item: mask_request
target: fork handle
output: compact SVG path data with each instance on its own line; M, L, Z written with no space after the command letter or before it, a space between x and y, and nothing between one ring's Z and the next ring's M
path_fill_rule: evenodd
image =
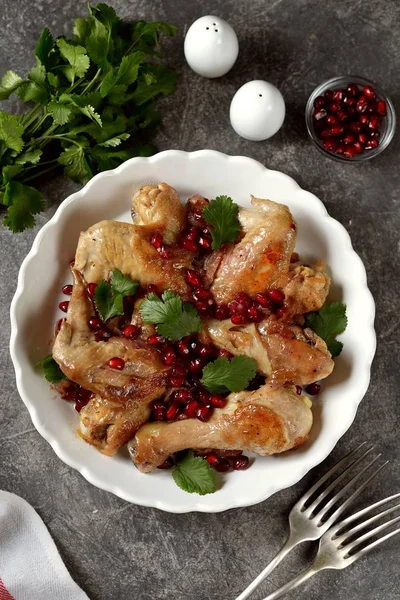
M293 548L297 544L292 542L289 538L281 549L271 561L259 575L254 580L235 600L246 600L255 590L260 584L278 565L283 559Z
M283 586L264 598L263 600L276 600L284 595L288 592L296 588L318 572L319 569L316 569L312 566L311 566L296 577Z

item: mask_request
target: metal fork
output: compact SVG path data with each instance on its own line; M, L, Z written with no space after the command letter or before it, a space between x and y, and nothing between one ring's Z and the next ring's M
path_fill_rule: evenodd
M336 508L333 507L342 499L351 486L358 482L367 470L374 465L381 455L379 454L356 473L357 466L372 452L373 446L367 449L357 458L358 453L365 444L364 442L341 460L307 491L293 507L289 516L290 531L288 539L278 553L260 574L256 578L235 600L246 600L267 576L273 571L286 555L296 546L304 541L317 540L333 525L354 499L360 494L387 463L387 461L373 470L364 482L358 486L344 502ZM355 471L354 476L335 494L325 503L324 502L340 482ZM348 465L345 470L334 479L326 488L322 490L324 483L346 465ZM311 502L310 501L315 494L319 494Z
M363 509L338 523L323 535L320 541L318 552L312 565L284 586L267 596L263 600L275 600L281 597L286 593L294 589L320 571L327 569L343 569L350 565L388 539L400 532L400 527L366 545L366 541L378 535L382 531L400 521L400 515L360 535L359 533L378 520L400 509L400 503L385 510L373 516L350 528L350 525L380 506L400 497L400 492Z

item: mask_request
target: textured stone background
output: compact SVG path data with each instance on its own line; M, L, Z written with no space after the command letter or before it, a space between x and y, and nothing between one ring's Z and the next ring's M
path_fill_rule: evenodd
M0 487L21 495L37 509L50 531L72 575L93 600L123 600L130 597L145 600L233 600L279 548L286 534L288 509L315 476L364 439L374 442L392 463L367 496L371 499L400 490L400 466L398 446L399 408L399 242L400 216L398 195L400 190L399 135L382 156L362 165L340 164L322 157L308 142L302 116L308 95L319 82L334 74L359 73L379 82L389 92L400 111L400 3L396 0L363 1L359 0L215 0L191 1L165 0L111 1L122 17L164 20L180 25L178 38L168 41L168 56L181 75L177 94L161 102L165 118L156 140L160 149L177 148L188 150L207 148L254 157L271 168L282 170L322 199L331 215L346 227L367 269L369 284L377 304L376 328L379 343L370 388L358 412L356 421L325 463L295 486L256 506L216 515L197 514L175 515L131 505L94 487L60 461L34 428L17 392L9 352L9 304L14 293L18 270L38 231L65 196L75 189L73 184L60 180L49 182L44 189L49 204L34 230L15 237L1 229L0 345L1 385ZM70 33L73 18L87 13L84 0L1 0L0 74L10 67L25 73L32 61L36 39L44 26L49 26L55 34ZM317 600L400 600L399 539L394 539L368 558L345 571L323 573L296 592L298 599ZM182 39L190 23L207 12L228 19L239 36L241 52L234 70L218 81L199 79L183 62ZM254 78L267 78L281 89L287 102L287 118L281 132L266 143L253 143L240 139L230 127L228 117L229 100L240 85ZM313 545L295 551L254 597L259 599L295 574L314 553Z

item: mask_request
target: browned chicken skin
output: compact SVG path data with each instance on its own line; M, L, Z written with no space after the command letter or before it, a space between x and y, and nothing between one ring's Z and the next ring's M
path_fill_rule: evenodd
M227 406L215 412L209 421L205 423L192 419L168 423L148 423L140 428L128 446L133 461L141 472L148 472L164 462L168 456L178 451L190 448L198 449L215 448L227 450L242 450L255 452L263 456L283 452L296 447L306 440L312 424L312 413L306 402L291 389L282 387L278 390L272 390L267 384L255 391L230 394Z

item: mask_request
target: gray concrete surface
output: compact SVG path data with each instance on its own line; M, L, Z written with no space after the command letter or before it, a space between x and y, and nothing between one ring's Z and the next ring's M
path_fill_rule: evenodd
M319 82L334 74L359 73L377 81L390 93L400 114L400 3L396 0L325 0L205 0L201 2L170 0L111 1L122 17L164 20L179 25L179 37L168 41L168 58L180 73L177 94L161 102L165 118L156 138L159 149L177 148L188 150L207 148L254 157L269 167L284 171L322 199L331 215L345 226L368 271L369 284L376 301L378 349L373 366L371 386L359 410L355 422L327 461L295 486L256 506L215 515L196 514L176 515L134 506L88 484L79 474L62 463L36 431L17 392L8 347L10 329L8 311L16 285L18 269L40 227L50 218L57 206L76 186L60 179L48 182L44 188L49 208L39 217L36 229L16 236L1 228L0 346L1 382L0 487L21 495L37 509L50 531L70 572L92 600L164 600L232 600L279 549L286 535L288 509L315 476L362 440L373 441L392 463L367 495L370 500L400 490L399 457L399 313L400 309L399 280L400 181L398 136L382 156L362 165L340 164L322 157L308 142L302 116L308 95ZM32 61L36 38L45 25L57 34L70 32L73 17L87 13L84 0L1 0L0 73L12 68L25 73ZM295 593L299 600L400 600L399 539L345 571L323 573ZM224 78L211 82L197 77L183 62L182 37L192 21L208 12L227 18L236 30L240 41L240 56L234 69ZM240 84L255 78L264 78L279 86L287 102L287 118L281 132L267 143L251 143L239 138L229 126L229 101ZM292 576L313 556L315 546L310 545L294 552L254 597L259 599Z

